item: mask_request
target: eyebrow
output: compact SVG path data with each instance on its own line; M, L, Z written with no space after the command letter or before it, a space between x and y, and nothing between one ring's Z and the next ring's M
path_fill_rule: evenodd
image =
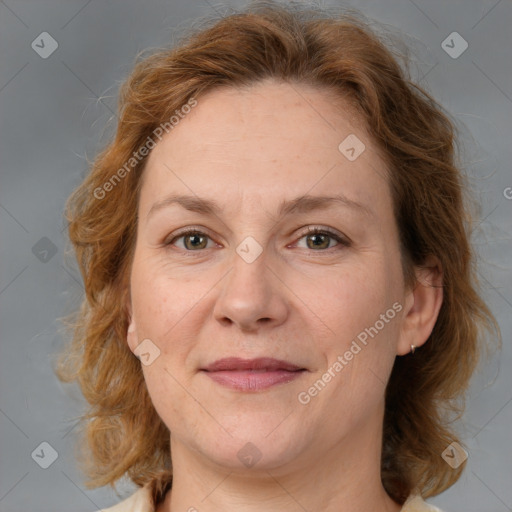
M305 195L289 200L284 200L280 205L277 216L282 217L294 213L305 213L316 210L324 210L336 205L341 205L357 211L367 216L375 216L372 210L362 204L348 198L343 193L330 196L319 196ZM177 204L189 211L212 216L221 216L223 208L212 200L190 195L172 195L153 204L147 215L147 219L160 210L168 207L172 205Z

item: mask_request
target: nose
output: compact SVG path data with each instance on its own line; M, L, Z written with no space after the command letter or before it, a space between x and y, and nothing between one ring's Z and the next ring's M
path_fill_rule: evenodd
M270 268L264 251L255 261L248 263L236 253L234 257L234 264L232 269L219 285L221 289L214 308L214 315L215 319L226 326L236 325L241 331L256 331L264 327L275 327L281 324L286 320L288 313L288 306L286 298L286 288L277 276L277 272Z

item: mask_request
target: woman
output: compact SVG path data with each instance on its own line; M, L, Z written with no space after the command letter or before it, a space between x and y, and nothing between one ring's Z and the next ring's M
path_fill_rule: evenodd
M454 125L427 93L410 82L391 53L360 17L262 2L192 33L173 50L161 51L137 64L121 91L117 136L97 158L91 173L68 200L69 232L83 276L87 296L75 322L74 341L58 372L62 380L78 379L88 403L85 468L91 487L112 484L126 475L141 489L109 511L149 512L253 510L390 511L439 510L423 501L455 484L462 472L466 454L449 428L447 412L460 413L460 398L475 367L484 328L495 329L494 319L477 292L460 169L456 168Z

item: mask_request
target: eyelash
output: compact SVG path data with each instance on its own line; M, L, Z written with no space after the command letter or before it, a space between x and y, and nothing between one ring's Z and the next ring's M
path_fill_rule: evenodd
M335 249L339 245L345 247L351 247L351 242L346 238L342 237L332 230L328 228L314 227L309 226L307 230L300 235L298 239L299 240L309 235L324 234L334 239L339 243L336 246L317 251L310 249L313 252L321 253L329 251L331 249ZM200 235L205 236L211 239L208 235L197 228L191 227L185 229L174 236L168 242L164 242L163 246L167 248L173 245L174 242L179 239L191 235ZM195 256L195 253L200 253L207 249L193 251L195 250L179 249L191 256Z

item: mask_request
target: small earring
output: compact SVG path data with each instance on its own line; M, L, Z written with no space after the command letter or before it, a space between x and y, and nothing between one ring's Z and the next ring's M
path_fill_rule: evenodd
M411 353L414 354L416 347L415 345L411 345Z

